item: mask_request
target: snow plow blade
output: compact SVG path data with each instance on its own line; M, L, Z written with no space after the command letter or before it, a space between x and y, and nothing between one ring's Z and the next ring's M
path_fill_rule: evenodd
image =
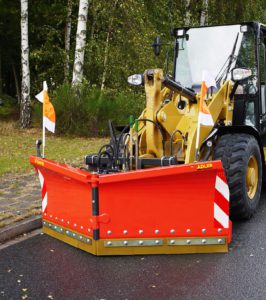
M96 255L168 254L226 252L231 241L231 222L229 218L229 191L221 161L213 161L183 165L156 168L102 175L95 174L46 159L30 156L30 162L35 168L39 176L42 189L42 207L43 231L48 234L71 245Z

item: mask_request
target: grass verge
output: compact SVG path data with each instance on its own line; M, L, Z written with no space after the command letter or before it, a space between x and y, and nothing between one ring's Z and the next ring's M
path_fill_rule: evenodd
M25 130L18 129L15 122L8 122L0 121L0 176L9 173L18 173L29 172L33 169L29 162L29 156L36 153L35 140L41 138L41 130L36 128ZM46 138L46 146L45 157L63 163L68 163L74 166L79 166L83 164L84 155L97 152L101 145L107 142L107 138L93 138L69 137L58 136L47 133Z

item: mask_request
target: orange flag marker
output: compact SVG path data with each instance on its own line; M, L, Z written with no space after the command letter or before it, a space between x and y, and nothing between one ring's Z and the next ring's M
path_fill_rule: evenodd
M50 101L48 94L48 89L46 81L44 81L43 84L43 89L40 93L35 96L42 104L43 102L43 138L42 142L43 146L43 156L44 158L45 138L45 128L51 132L55 133L56 117L56 116L54 108L51 102Z
M214 121L205 101L205 98L207 94L208 89L211 87L216 87L216 82L214 78L208 71L204 70L202 76L202 82L200 94L199 112L198 119L197 131L196 142L195 161L197 160L198 151L199 147L200 127L201 125L206 126L212 126L214 125Z

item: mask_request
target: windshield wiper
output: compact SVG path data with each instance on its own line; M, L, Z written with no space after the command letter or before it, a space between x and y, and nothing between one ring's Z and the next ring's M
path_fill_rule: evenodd
M232 64L237 58L236 54L235 56L236 47L238 40L239 36L239 32L236 37L236 39L231 53L218 73L215 79L217 83L217 85L220 85L221 80L225 77L225 81L226 80L230 71Z

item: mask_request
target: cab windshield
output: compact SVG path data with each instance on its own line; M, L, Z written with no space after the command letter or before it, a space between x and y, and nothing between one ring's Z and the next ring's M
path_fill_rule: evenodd
M226 26L205 27L197 28L190 28L186 33L188 38L179 38L179 52L176 64L175 80L186 87L197 90L201 84L202 78L202 71L207 70L215 77L217 77L220 71L224 68L226 69L230 63L230 54L233 58L231 62L230 69L234 68L239 51L243 36L243 33L240 32L240 25L230 25ZM229 72L227 79L231 78Z

